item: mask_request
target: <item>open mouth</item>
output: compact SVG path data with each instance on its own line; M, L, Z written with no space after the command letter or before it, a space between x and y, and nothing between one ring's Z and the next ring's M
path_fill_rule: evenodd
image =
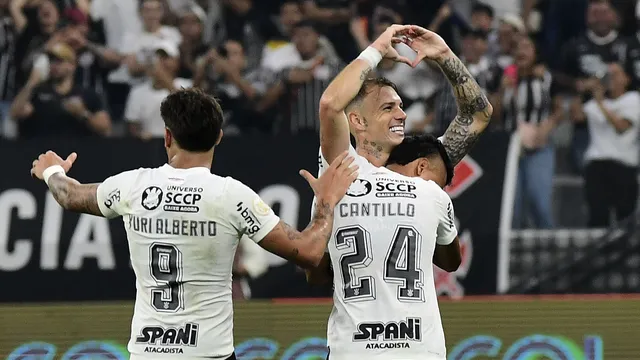
M404 126L400 125L396 125L398 126L394 126L390 127L390 131L395 134L402 135L404 135Z

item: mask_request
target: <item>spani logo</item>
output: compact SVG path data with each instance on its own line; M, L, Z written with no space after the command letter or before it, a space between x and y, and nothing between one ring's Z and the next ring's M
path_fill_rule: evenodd
M88 341L77 344L65 352L60 358L62 360L125 360L129 358L128 351L123 347L114 343L102 341ZM57 350L55 346L51 344L43 342L32 342L23 345L13 351L8 357L9 360L54 360Z

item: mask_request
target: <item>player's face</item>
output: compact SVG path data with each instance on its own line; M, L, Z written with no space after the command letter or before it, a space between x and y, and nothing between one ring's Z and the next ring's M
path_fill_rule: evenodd
M391 148L401 143L404 138L404 127L406 118L406 114L402 108L402 100L396 91L390 87L384 86L370 92L363 101L362 115L366 121L365 125L366 139L387 148L386 151L390 151Z

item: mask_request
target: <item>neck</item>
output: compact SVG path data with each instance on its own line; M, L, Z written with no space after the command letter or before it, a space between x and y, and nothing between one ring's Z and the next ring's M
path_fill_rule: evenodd
M64 79L59 82L54 83L54 89L55 89L57 93L64 94L68 93L71 89L73 85L73 81L71 77L69 77Z
M158 31L160 29L161 25L162 24L152 24L147 26L146 27L146 31L150 33L154 33Z
M386 163L390 154L386 151L384 151L384 147L380 144L376 142L372 142L365 139L357 143L356 148L357 153L365 158L373 165L377 167L383 167Z
M181 169L186 169L199 167L203 167L211 169L211 165L213 160L213 155L214 151L213 149L209 151L204 153L189 152L182 150L178 150L175 154L169 155L169 159L168 164L174 168Z
M409 177L412 177L415 176L407 173L405 173L406 167L402 166L398 164L389 164L391 165L387 165L386 168L396 173Z
M519 76L524 77L528 76L532 74L532 70L534 66L533 63L532 65L523 67L517 67L518 75Z

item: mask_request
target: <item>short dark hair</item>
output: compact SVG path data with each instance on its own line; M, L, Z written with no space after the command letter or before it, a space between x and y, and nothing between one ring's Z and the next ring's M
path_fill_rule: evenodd
M429 134L417 134L413 135L406 135L402 143L394 147L387 161L387 165L397 164L400 165L405 165L423 157L430 157L439 155L442 159L445 165L446 171L446 185L450 185L454 175L454 166L441 141Z
M166 97L162 102L161 107L161 115L166 126L181 148L188 151L197 152L206 152L212 149L215 145L220 133L223 121L223 112L221 106L213 96L209 95L197 88L185 88L173 92Z
M352 105L361 103L364 98L371 92L375 89L378 88L378 89L386 86L391 87L394 91L398 92L398 88L393 82L386 78L382 77L376 77L374 78L369 78L365 79L359 91L347 107L351 107Z
M489 17L494 19L494 11L493 7L484 3L477 1L472 5L471 13L483 13Z

